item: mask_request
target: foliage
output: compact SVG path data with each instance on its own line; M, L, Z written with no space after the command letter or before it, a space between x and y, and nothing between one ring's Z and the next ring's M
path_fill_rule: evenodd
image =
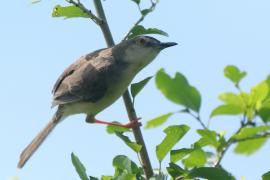
M173 77L166 73L164 69L159 70L154 77L157 88L167 99L178 107L179 111L166 113L148 121L145 128L150 129L163 125L167 120L172 118L176 113L183 113L194 117L200 124L203 128L196 130L200 138L191 143L189 147L181 147L178 143L187 133L191 129L188 125L180 124L172 125L164 129L166 136L160 144L156 148L156 155L160 165L159 169L152 179L167 179L166 173L174 179L195 179L202 178L212 180L218 179L223 180L230 180L235 178L221 166L222 161L228 150L234 143L236 145L234 152L238 154L251 155L258 151L265 143L268 139L270 135L270 76L247 91L242 90L240 84L242 80L246 77L247 73L232 65L230 65L224 68L224 76L230 80L236 88L237 92L227 92L219 94L219 99L223 102L215 108L208 117L216 119L220 116L227 115L234 116L238 119L241 118L239 130L229 136L223 132L217 132L205 125L204 121L200 117L201 103L202 99L199 90L192 85L190 83L184 75L178 72ZM124 155L118 155L113 159L114 175L103 176L99 179L106 180L139 179L145 179L143 168L139 166L128 157ZM76 18L81 17L86 18L90 18L99 25L103 22L83 5L80 1L66 0L69 4L69 6L56 5L53 10L52 17ZM151 5L147 8L142 8L141 0L130 0L136 4L140 13L140 18L128 32L122 40L126 40L140 35L149 34L155 34L168 36L167 33L157 28L145 28L141 23L147 15L154 11L158 1L150 0ZM142 146L132 141L128 135L130 130L118 127L108 126L107 131L110 134L115 135L137 154L141 151ZM72 162L77 172L82 180L94 180L98 178L87 175L86 169L77 156L72 153ZM137 83L131 85L131 91L134 103L135 99L147 84L152 77L148 77ZM167 172L164 174L161 163L168 154L170 157L170 162L166 167ZM264 179L269 179L269 172L261 176ZM41 1L33 1L34 4Z

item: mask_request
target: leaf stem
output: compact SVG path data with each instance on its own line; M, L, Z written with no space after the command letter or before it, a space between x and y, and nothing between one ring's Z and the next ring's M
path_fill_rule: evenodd
M204 129L208 129L208 128L203 122L201 119L200 115L199 114L197 115L193 114L190 110L191 109L186 109L185 112L192 116L192 117L198 121L203 128Z
M138 8L141 14L141 16L134 24L126 34L122 40L122 41L127 40L129 36L134 28L135 27L141 23L147 15L146 13L146 15L142 14L142 11L140 6L138 3ZM151 0L151 4L150 8L147 8L151 11L149 12L153 12L158 2L159 1L153 2L155 1Z
M67 0L65 1L71 4L72 4L80 9L84 12L89 15L90 19L91 19L98 25L99 25L103 24L102 20L95 15L83 5L80 1L81 0L77 0L77 2L73 0Z

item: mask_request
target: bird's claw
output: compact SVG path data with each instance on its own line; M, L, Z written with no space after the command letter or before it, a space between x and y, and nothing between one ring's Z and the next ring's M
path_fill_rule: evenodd
M129 128L135 128L143 125L142 124L142 123L138 121L142 119L140 118L136 118L138 119L133 120L126 124L124 124L124 127Z

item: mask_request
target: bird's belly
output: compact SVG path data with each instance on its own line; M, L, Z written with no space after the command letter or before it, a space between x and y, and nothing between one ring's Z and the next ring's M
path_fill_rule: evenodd
M102 98L96 102L77 102L65 105L65 116L69 116L70 115L84 113L90 115L95 115L97 114L109 106L117 100L124 92L127 88L133 78L133 76L129 77L125 77L124 79L116 81L117 82L109 82L112 84L110 84L108 89L103 98Z

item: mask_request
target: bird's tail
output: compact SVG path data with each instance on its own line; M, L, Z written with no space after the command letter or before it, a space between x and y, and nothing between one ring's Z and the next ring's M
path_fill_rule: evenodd
M58 123L61 119L62 116L59 110L54 114L54 115L50 122L44 127L32 141L22 152L20 156L20 158L17 167L19 168L23 168L23 167L28 160L34 153L44 141L46 138Z

